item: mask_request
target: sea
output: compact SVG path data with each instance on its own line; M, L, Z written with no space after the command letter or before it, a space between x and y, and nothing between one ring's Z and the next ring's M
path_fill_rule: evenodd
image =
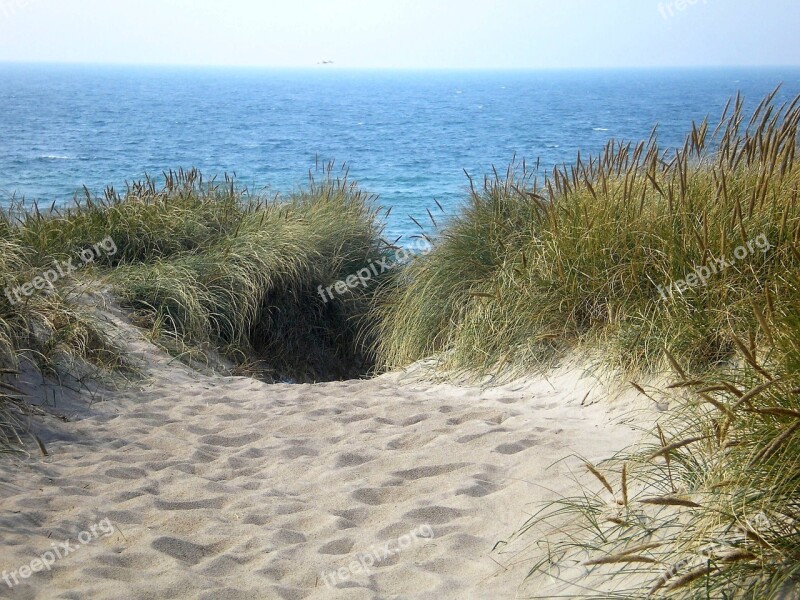
M408 237L420 232L412 219L431 229L428 208L441 223L468 199L469 175L479 182L494 169L503 172L513 160L539 164L542 171L600 151L610 139L635 142L647 138L657 124L661 147L681 146L693 123L708 117L715 125L728 99L740 91L750 108L781 84L779 102L800 94L800 68L566 71L357 71L333 67L304 70L281 70L65 65L0 64L0 204L16 199L63 204L84 188L101 195L108 185L122 191L128 182L171 169L198 167L207 178L233 175L252 192L267 196L288 195L307 186L309 173L329 160L392 211L386 222L386 238Z

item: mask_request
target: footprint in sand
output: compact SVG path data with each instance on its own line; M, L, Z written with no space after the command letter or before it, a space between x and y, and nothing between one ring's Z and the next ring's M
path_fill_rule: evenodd
M177 511L182 511L208 509L222 510L227 504L227 499L223 497L213 498L214 499L186 501L166 501L159 499L155 500L156 507L162 510Z
M529 449L535 446L539 443L538 440L532 439L525 439L515 443L502 444L495 448L495 452L505 455L511 455L519 453Z
M105 475L113 479L130 480L142 479L147 477L147 472L141 469L133 467L125 468L120 467L110 469L105 472Z
M257 526L261 527L269 524L273 520L271 516L266 515L262 514L249 514L243 519L243 523Z
M467 435L461 437L456 440L459 443L465 444L492 434L505 433L511 430L504 428L495 428L488 431L480 433Z
M318 554L333 555L345 555L350 553L355 545L355 540L351 538L340 538L342 539L335 540L324 545L318 549Z
M200 438L198 442L212 446L226 448L236 448L248 445L262 438L262 435L255 433L228 437L221 435L208 435Z
M390 450L404 450L410 448L418 448L423 446L440 436L436 433L412 433L414 434L402 435L386 444L386 448Z
M371 461L375 459L369 456L353 453L344 453L336 456L335 467L338 468L345 468L359 466Z
M151 553L135 552L130 552L121 555L113 554L105 554L100 556L95 560L99 563L108 567L116 568L142 570L149 569L157 566L159 562L158 558Z
M461 517L464 513L460 510L442 506L431 506L410 511L402 515L414 523L422 523L430 525L439 525L448 523L453 520Z
M282 452L283 456L291 460L303 457L317 457L320 453L312 449L301 446L294 446L287 449Z
M186 431L194 435L203 436L218 435L220 431L224 429L224 427L218 426L209 428L196 425L190 425L186 427Z
M367 505L376 506L394 502L401 502L407 500L412 494L412 490L399 487L383 487L379 488L362 488L357 490L352 493L352 497L357 501Z
M459 417L448 419L447 424L452 426L461 425L471 421L481 420L498 425L502 424L509 416L508 414L485 411L483 412L475 412L467 413Z
M332 419L336 422L344 424L349 424L371 419L373 415L369 413L362 413L360 414L353 415Z
M156 550L178 560L191 565L195 565L207 558L218 553L218 551L209 546L200 545L190 542L171 537L160 537L152 542L151 546Z
M502 489L502 486L490 480L491 475L487 474L478 474L473 477L474 484L472 486L460 489L456 493L457 496L462 495L475 498L481 498L492 494Z
M395 472L392 474L403 479L412 481L416 480L444 475L456 471L465 467L470 466L471 463L455 463L440 465L417 467L412 469Z
M409 427L429 419L429 415L425 414L420 414L411 417L403 421L401 424L404 427Z
M304 543L308 540L305 535L299 532L285 529L280 529L273 537L274 542L279 545L294 545Z
M340 511L331 511L332 515L340 518L356 525L360 525L368 519L370 512L366 509L358 508L356 509L352 509Z

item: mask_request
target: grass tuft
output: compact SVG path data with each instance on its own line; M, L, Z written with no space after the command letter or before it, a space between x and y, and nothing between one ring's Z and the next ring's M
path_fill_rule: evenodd
M795 156L800 108L797 101L777 108L769 97L756 111L749 127L744 127L743 100L737 97L713 135L706 122L694 126L682 149L660 149L656 136L640 144L610 142L601 155L556 169L542 181L524 162L475 186L463 211L444 226L434 251L408 268L404 278L385 291L378 305L378 359L384 368L395 368L440 353L447 369L488 373L508 367L517 372L528 372L578 346L599 346L614 366L633 371L658 370L668 361L685 380L721 365L750 344L745 333L760 323L789 293L785 274L800 267L800 205L797 201L800 173Z
M57 264L75 263L82 267L29 296L0 295L0 370L11 375L24 359L33 360L46 375L56 376L83 361L109 370L124 365L124 360L95 317L82 307L81 298L88 290L111 286L117 297L133 311L133 321L149 330L154 341L181 358L207 360L222 354L233 373L254 372L267 378L315 381L366 376L374 366L370 305L381 278L324 300L320 291L387 256L390 246L382 240L375 197L367 194L328 164L300 191L285 199L256 197L230 179L208 181L196 170L163 173L163 179L148 178L131 184L121 194L110 187L100 199L87 194L66 207L15 204L0 212L0 284L5 291L30 282ZM0 450L20 446L22 433L35 404L0 382ZM84 267L76 257L104 240L109 242Z
M603 155L568 170L556 170L535 203L525 198L536 192L493 181L472 201L505 206L490 219L503 233L504 257L478 286L498 285L497 300L484 297L449 318L447 344L451 365L491 368L502 358L491 342L480 341L491 332L501 332L525 365L536 355L541 332L551 332L556 350L588 343L612 349L611 363L635 371L670 368L677 381L660 392L679 407L661 418L652 430L653 444L593 468L595 475L621 469L623 506L610 508L606 493L585 488L579 497L562 499L544 508L519 533L555 528L544 559L533 565L532 574L551 574L553 563L592 566L582 597L609 597L591 585L614 589L615 597L726 598L796 598L800 592L800 331L800 284L797 277L800 235L798 204L797 126L800 121L800 99L778 108L770 95L757 109L746 127L740 97L732 102L714 136L708 137L706 123L694 127L684 147L672 155L658 150L654 141L635 147L611 144ZM394 305L412 326L405 333L391 332L380 354L389 363L402 358L400 339L424 337L415 327L417 307L404 299ZM657 286L667 286L717 259L734 256L738 258L700 284L664 297ZM770 242L768 251L755 251L757 238ZM513 221L529 205L526 220ZM608 492L608 476L598 478ZM447 254L428 258L444 263Z

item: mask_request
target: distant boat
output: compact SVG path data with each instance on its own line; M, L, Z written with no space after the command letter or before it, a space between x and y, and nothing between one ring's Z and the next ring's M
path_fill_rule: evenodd
M334 61L330 60L324 60L317 63L319 65L330 65L334 64Z

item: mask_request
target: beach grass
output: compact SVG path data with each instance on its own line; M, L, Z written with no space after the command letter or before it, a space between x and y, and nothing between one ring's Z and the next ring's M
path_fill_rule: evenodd
M473 185L470 200L443 230L432 253L411 265L397 287L386 289L377 307L379 363L385 368L397 368L431 355L443 355L445 368L485 373L499 371L526 373L575 348L599 347L612 365L631 371L660 369L668 360L665 350L692 373L722 364L735 352L737 335L747 337L757 323L751 306L771 307L793 296L785 277L800 266L800 255L794 246L800 239L800 206L796 200L800 174L795 156L797 124L800 114L796 102L779 110L769 97L747 122L741 97L733 100L716 132L705 122L694 125L682 149L660 149L655 135L641 144L610 142L600 157L578 157L573 166L557 168L543 181L525 162Z
M443 231L433 252L409 267L406 281L380 295L378 360L390 369L436 353L445 369L481 374L530 372L576 350L600 350L607 364L631 375L672 371L675 384L660 392L673 408L654 426L652 447L622 455L602 465L586 465L591 482L577 495L545 506L519 533L544 548L542 560L532 565L531 575L552 578L554 571L573 574L571 597L794 598L800 588L800 514L798 510L800 438L800 325L798 167L796 157L800 99L779 108L770 96L746 117L740 97L731 101L718 127L694 125L683 149L661 152L654 137L641 145L610 143L603 154L554 171L545 181L537 181L524 164L474 186L469 204Z
M318 291L383 258L391 248L382 240L376 199L348 180L347 173L327 164L311 175L307 186L283 199L253 195L230 178L208 181L196 170L170 172L129 185L121 194L109 188L101 198L86 194L67 207L14 204L0 214L0 255L3 293L0 297L0 367L9 378L0 400L0 448L18 447L20 427L37 408L17 394L11 382L23 359L37 365L45 374L55 375L60 365L81 360L107 370L122 367L125 360L94 315L79 300L87 289L111 289L114 297L131 312L133 322L148 329L152 340L178 357L203 361L220 355L229 369L258 374L272 380L316 381L366 376L374 366L369 310L374 286L348 288L346 292L323 297ZM60 275L56 282L20 295L19 288L48 272ZM66 265L77 266L72 274Z
M607 598L612 585L615 598L663 597L685 599L713 598L748 599L797 598L800 591L800 515L797 504L800 487L800 305L785 308L764 326L769 342L756 349L744 342L734 367L690 379L678 372L668 389L647 392L673 404L652 432L651 441L634 451L625 452L600 465L586 465L594 484L585 482L580 494L545 505L518 534L542 540L548 552L532 564L531 576L551 577L555 572L573 574L562 582L582 587L580 598Z
M32 280L40 274L46 255L34 251L19 239L20 231L6 214L0 222L0 256L3 293L0 293L0 453L21 447L23 441L20 436L31 416L43 414L42 410L19 390L15 380L27 365L36 365L43 375L58 379L61 368L68 369L83 364L105 369L123 367L125 361L94 316L79 304L69 301L74 292L70 285L55 288L46 293L37 293L21 301L10 290L15 286Z
M223 219L218 219L219 229L199 247L179 249L151 260L129 262L116 268L110 277L124 302L148 321L177 352L211 347L237 363L262 362L275 377L307 382L365 376L373 367L368 321L371 291L370 287L351 288L346 294L325 296L319 292L385 256L389 246L382 240L374 198L346 180L333 177L329 171L319 183L311 179L308 189L282 202L244 201L232 189L222 203L233 206Z

